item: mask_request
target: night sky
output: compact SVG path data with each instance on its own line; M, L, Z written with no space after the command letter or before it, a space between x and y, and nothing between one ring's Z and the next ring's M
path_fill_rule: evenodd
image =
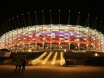
M29 20L28 17L28 12L30 12L30 16L32 23L33 26L35 23L35 11L37 12L36 15L37 13L38 24L43 24L42 21L42 11L43 9L44 13L45 24L50 24L50 9L52 12L51 11L52 19L52 23L55 24L59 24L59 9L60 11L60 23L63 24L68 24L68 19L69 9L70 11L70 24L75 25L77 24L78 14L80 11L80 25L84 26L86 22L88 15L89 14L90 14L89 19L89 26L92 27L94 23L96 17L97 17L96 28L97 29L100 24L101 20L102 22L102 24L99 30L99 31L104 28L103 25L104 27L103 21L104 23L104 4L103 0L90 1L90 0L88 1L84 0L72 1L74 2L70 1L69 2L63 1L59 1L55 0L57 1L49 0L47 1L43 0L45 1L34 0L34 2L26 1L22 1L24 0L19 1L19 0L14 2L9 0L10 1L5 1L5 0L1 2L0 3L0 26L3 26L3 24L10 19L11 19L11 21L13 16L16 24L17 20L17 15L18 15L21 25L22 23L22 14L24 14L24 17L26 22L26 26L29 25L28 20ZM11 27L8 24L9 28ZM5 24L4 26L6 27ZM104 33L103 30L102 32ZM13 28L15 28L14 26Z

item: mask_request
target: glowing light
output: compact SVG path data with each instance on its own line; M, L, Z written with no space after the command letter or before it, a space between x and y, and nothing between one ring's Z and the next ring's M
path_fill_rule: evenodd
M54 65L56 60L56 58L58 53L56 52L52 60L51 64Z
M29 49L29 53L30 52L33 50Z
M65 59L63 57L63 52L60 53L61 61L60 60L61 64L62 66L65 62Z
M42 63L43 64L45 64L51 55L52 53L51 51Z
M94 56L98 56L98 53L95 53Z
M71 33L70 36L75 36L75 34L73 33Z
M36 59L32 60L29 64L33 64L34 65L42 58L48 53L46 52L43 53L43 54Z
M57 25L52 24L48 25L37 25L19 28L8 32L1 36L0 41L1 44L0 49L1 47L6 48L4 47L10 48L14 46L12 45L13 43L15 47L18 43L18 47L21 46L22 42L23 44L24 42L24 48L21 49L27 48L25 46L26 45L28 44L26 43L30 43L30 45L33 45L35 43L39 44L37 43L44 45L41 43L45 42L44 43L50 42L48 43L60 43L61 46L62 43L69 44L69 42L72 44L77 44L78 46L79 41L79 39L81 43L79 44L84 44L87 48L88 46L87 50L92 50L88 47L91 45L93 50L96 51L101 51L103 52L103 50L104 47L101 46L104 46L104 35L102 34L101 33L94 29L95 30L88 28L90 27L85 27L77 25ZM28 47L26 50L27 51L29 51L29 49L27 49L31 47ZM80 31L78 31L79 29L80 26ZM16 48L15 48L17 52L18 52ZM47 27L50 26L52 27ZM27 29L30 28L29 30ZM98 46L100 45L101 47ZM43 26L43 30L42 28ZM96 33L94 32L96 31ZM69 27L70 26L72 27ZM79 46L80 48L80 45Z

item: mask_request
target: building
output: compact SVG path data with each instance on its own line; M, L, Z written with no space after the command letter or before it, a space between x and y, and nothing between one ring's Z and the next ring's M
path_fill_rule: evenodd
M50 50L65 51L63 50L69 51L69 50L74 52L84 52L88 51L103 52L104 50L104 35L100 32L95 29L90 29L92 28L78 25L73 25L57 24L50 24L48 25L36 25L24 27L15 29L16 30L12 30L4 34L0 37L0 48L7 48L11 50L13 52L32 52L41 51Z

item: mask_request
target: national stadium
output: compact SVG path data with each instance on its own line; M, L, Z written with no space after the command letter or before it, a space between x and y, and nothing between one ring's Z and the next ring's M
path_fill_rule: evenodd
M92 57L95 61L95 58L100 59L104 59L104 36L101 32L96 29L89 27L89 25L87 26L83 26L78 24L79 20L80 20L78 15L77 25L72 25L68 23L69 24L60 24L60 13L59 14L59 24L52 24L52 18L50 18L51 24L41 24L31 25L25 26L10 30L2 34L0 38L0 49L6 48L6 49L10 50L13 55L12 56L20 54L19 55L19 56L25 54L26 56L33 57L34 53L39 53L41 54L36 57L38 58L34 60L29 63L34 64L35 64L35 61L39 60L43 58L47 58L43 62L42 64L45 64L47 60L51 57L51 61L53 59L52 63L50 64L54 64L55 63L55 59L58 58L58 60L61 59L61 66L64 59L64 63L68 64L70 63L66 63L74 60L74 64L78 64L76 63L75 62L76 61L79 61L80 59L81 65L83 61L82 60L86 58L90 58L91 61ZM90 23L87 21L90 19L87 19L86 24ZM45 21L44 18L44 14L43 17L43 22ZM31 23L30 17L29 19L30 23ZM18 22L20 25L19 19ZM89 61L89 60L90 59L86 60ZM58 11L60 12L60 10ZM9 29L8 27L7 29ZM43 14L43 11L42 12ZM79 13L80 15L80 12ZM23 14L22 15L23 17ZM17 17L18 19L18 16ZM24 18L23 19L24 21ZM10 24L10 21L9 22ZM7 22L6 23L7 25ZM15 23L14 24L15 26ZM47 57L44 57L45 56ZM93 63L93 60L92 61Z
M103 52L104 50L104 35L100 32L96 30L92 29L91 28L78 25L68 25L58 24L54 25L56 24L48 25L41 25L29 26L21 28L16 29L8 32L2 35L0 39L1 48L5 48L5 47L10 49L13 52L33 52L41 50L41 51L48 50L62 50L67 49L65 50L79 51L84 52L88 51Z

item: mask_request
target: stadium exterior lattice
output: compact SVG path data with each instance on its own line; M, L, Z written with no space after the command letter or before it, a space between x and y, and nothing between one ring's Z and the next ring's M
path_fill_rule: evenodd
M0 37L0 48L7 48L11 50L13 52L33 52L47 50L64 50L79 51L83 52L90 51L104 52L104 35L100 32L94 29L92 29L89 27L77 25L73 25L57 24L49 24L45 25L37 25L24 27L15 29L8 32L7 32Z

